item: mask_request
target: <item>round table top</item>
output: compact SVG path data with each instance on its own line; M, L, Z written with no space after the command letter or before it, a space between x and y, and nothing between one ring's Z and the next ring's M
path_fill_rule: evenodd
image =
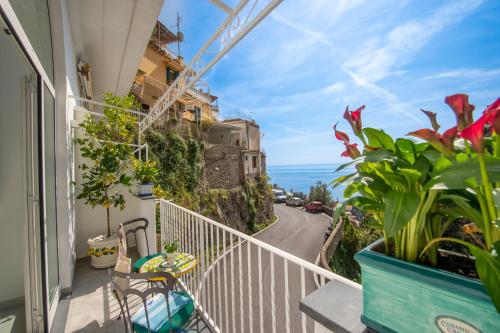
M177 278L188 273L196 267L197 261L195 257L190 254L181 252L176 254L175 262L172 266L168 266L166 256L163 254L159 256L152 258L144 263L139 270L140 273L153 272L157 272L161 271L169 273L175 278Z

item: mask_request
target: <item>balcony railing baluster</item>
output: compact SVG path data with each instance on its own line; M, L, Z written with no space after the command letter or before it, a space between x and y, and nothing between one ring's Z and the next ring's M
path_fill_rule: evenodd
M252 298L253 298L252 287L252 274L251 253L251 243L247 241L247 254L248 262L247 260L248 278L248 299L249 313L253 313ZM249 317L249 333L253 333L253 315L252 315L250 316Z
M244 320L242 319L244 311L243 296L243 280L242 259L242 255L241 251L242 245L242 241L241 237L238 237L238 255L239 277L239 293L240 313L240 317L239 315L240 321L241 331L239 332L245 332L244 327Z

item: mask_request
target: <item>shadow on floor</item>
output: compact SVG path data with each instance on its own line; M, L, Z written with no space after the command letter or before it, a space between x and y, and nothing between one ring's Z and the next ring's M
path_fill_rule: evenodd
M125 332L124 323L122 319L117 319L120 313L120 309L119 305L111 293L110 285L108 279L108 274L106 269L96 269L91 267L89 257L78 261L75 268L75 272L74 285L72 294L61 300L57 311L52 330L53 333L72 332L78 332L82 333L91 332ZM203 320L198 316L193 316L191 321L182 332L197 332L197 328L196 324L198 320L199 332L210 333L209 329Z

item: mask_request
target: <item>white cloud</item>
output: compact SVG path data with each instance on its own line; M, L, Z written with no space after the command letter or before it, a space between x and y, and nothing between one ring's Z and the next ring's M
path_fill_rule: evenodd
M447 27L458 22L468 15L481 4L484 0L471 0L467 1L454 1L447 5L441 7L436 10L428 17L422 20L411 20L398 26L390 31L385 38L375 38L370 41L369 47L365 47L362 51L344 63L344 67L355 72L364 79L370 82L375 82L384 78L392 71L394 67L399 67L411 61L415 54L437 34Z
M325 34L319 31L312 30L303 25L291 21L280 15L276 13L271 13L271 17L277 21L282 23L292 28L298 32L303 34L311 38L314 42L318 42L331 47L335 46L327 39Z
M494 69L490 70L484 69L458 69L460 70L455 70L443 72L431 75L425 76L421 79L424 80L446 79L450 78L471 79L488 79L493 76L497 76L500 75L500 69Z
M341 82L337 82L325 87L324 88L320 90L320 93L326 94L330 94L337 93L343 90L345 85Z
M395 111L403 114L414 121L421 124L424 122L412 113L407 111L397 96L385 89L384 89L377 85L366 80L360 76L346 69L344 70L353 80L357 85L364 88L376 97L380 99L391 109Z

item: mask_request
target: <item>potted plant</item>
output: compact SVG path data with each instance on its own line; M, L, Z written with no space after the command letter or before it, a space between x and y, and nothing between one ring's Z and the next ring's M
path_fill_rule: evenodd
M138 191L137 195L142 197L151 196L153 193L153 183L156 179L158 174L159 169L156 162L152 160L142 161L138 159L134 158L133 160L134 178L138 180Z
M135 98L131 96L117 97L111 94L105 94L104 101L109 106L103 108L103 117L98 117L87 114L80 125L83 132L83 136L74 140L80 147L81 156L85 159L78 166L81 172L82 178L81 188L78 198L83 200L92 207L100 206L105 208L107 229L105 234L98 235L88 240L88 252L91 257L91 265L97 268L111 267L115 264L118 254L118 235L111 230L110 207L119 207L122 211L125 206L124 189L130 190L133 178L130 174L131 160L136 130L136 119L122 109L130 109L136 106Z
M178 251L179 244L178 240L174 240L173 242L165 242L164 245L164 250L166 254L167 264L169 265L173 265L175 261L176 256L176 252Z
M423 332L440 330L444 332L492 332L500 327L500 235L499 222L500 212L500 99L491 104L477 121L473 121L474 106L469 104L467 95L457 94L445 99L455 113L458 125L440 133L435 113L422 110L431 120L432 129L422 129L407 134L425 141L417 142L404 138L393 139L382 130L362 127L361 114L364 106L352 112L346 109L344 116L364 147L361 152L346 133L340 131L334 126L335 136L344 143L346 150L341 156L351 157L353 161L343 165L339 169L355 165L353 172L335 180L335 186L346 184L344 195L347 199L336 211L336 219L349 204L359 207L375 221L375 226L383 230L384 238L360 251L355 258L361 266L363 285L363 323L379 332Z

